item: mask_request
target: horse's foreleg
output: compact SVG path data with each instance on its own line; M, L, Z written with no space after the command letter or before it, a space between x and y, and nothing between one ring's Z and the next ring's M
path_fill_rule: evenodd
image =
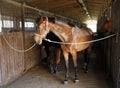
M80 81L78 80L78 76L77 65L77 54L78 53L74 52L72 54L74 64L75 76L75 82L76 82Z
M54 54L53 49L53 48L48 47L50 46L45 46L46 56L47 54L47 60L46 61L48 66L51 73L54 73L54 67L53 69L54 65L53 60L54 57L53 52Z
M68 58L69 53L65 51L63 51L64 58L65 60L65 64L66 72L65 77L64 84L67 84L68 83L69 75L69 56Z
M49 66L50 62L50 53L49 46L45 46L45 51L47 56L46 58L46 62Z
M86 74L88 71L88 66L90 58L89 59L90 55L89 52L90 54L89 48L87 49L85 49L84 58L84 70Z

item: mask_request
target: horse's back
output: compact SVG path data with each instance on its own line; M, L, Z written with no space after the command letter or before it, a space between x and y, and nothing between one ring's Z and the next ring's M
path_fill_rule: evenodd
M75 27L77 28L73 29L73 38L74 36L80 38L78 39L85 38L89 39L90 38L91 40L93 33L94 32L90 31L92 30L86 27L81 28Z

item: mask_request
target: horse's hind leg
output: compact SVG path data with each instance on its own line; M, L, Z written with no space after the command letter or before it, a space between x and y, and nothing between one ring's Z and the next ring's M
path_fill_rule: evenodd
M47 56L45 60L48 65L50 64L50 53L49 46L45 46L45 51Z
M60 59L61 49L57 47L56 50L56 64L60 64Z
M79 81L78 79L78 75L77 66L77 54L78 53L74 52L72 54L74 64L75 76L75 81L74 79L75 83Z
M53 65L54 67L53 59L54 55L53 54L53 49L48 46L45 46L45 49L47 57L45 61L47 64L51 73L55 73L54 72Z
M55 48L56 50L55 54L56 53L55 57L56 55L56 59L55 68L55 73L60 71L60 57L61 51L60 47L57 47Z
M88 66L90 58L90 52L89 48L87 49L85 49L84 58L84 70L86 74L88 71Z

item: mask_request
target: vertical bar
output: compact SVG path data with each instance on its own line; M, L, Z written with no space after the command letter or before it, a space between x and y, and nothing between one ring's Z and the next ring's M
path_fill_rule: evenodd
M23 49L25 49L25 23L24 25L25 19L24 21L25 13L25 6L24 8L25 3L21 3L21 18L22 30L23 42ZM23 54L23 59L24 63L23 61L24 67L23 73L24 72L26 71L26 69L25 56L25 55L24 51Z
M2 81L2 65L1 65L1 57L0 57L0 85ZM1 16L1 8L0 8L0 32L2 32L2 19L1 18L3 17ZM1 38L0 38L0 49L1 49ZM1 56L1 51L0 51L0 56ZM0 36L0 37L2 37ZM0 6L1 7L1 6Z

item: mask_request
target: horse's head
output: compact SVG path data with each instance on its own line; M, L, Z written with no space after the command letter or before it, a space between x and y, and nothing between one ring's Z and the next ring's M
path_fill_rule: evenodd
M42 44L42 40L44 40L45 39L47 34L49 33L48 22L48 18L46 17L41 17L41 19L38 24L38 25L34 38L35 42L39 44Z
M99 31L104 32L111 32L112 26L111 18L109 17L110 16L106 17L106 19L102 26L101 30Z

